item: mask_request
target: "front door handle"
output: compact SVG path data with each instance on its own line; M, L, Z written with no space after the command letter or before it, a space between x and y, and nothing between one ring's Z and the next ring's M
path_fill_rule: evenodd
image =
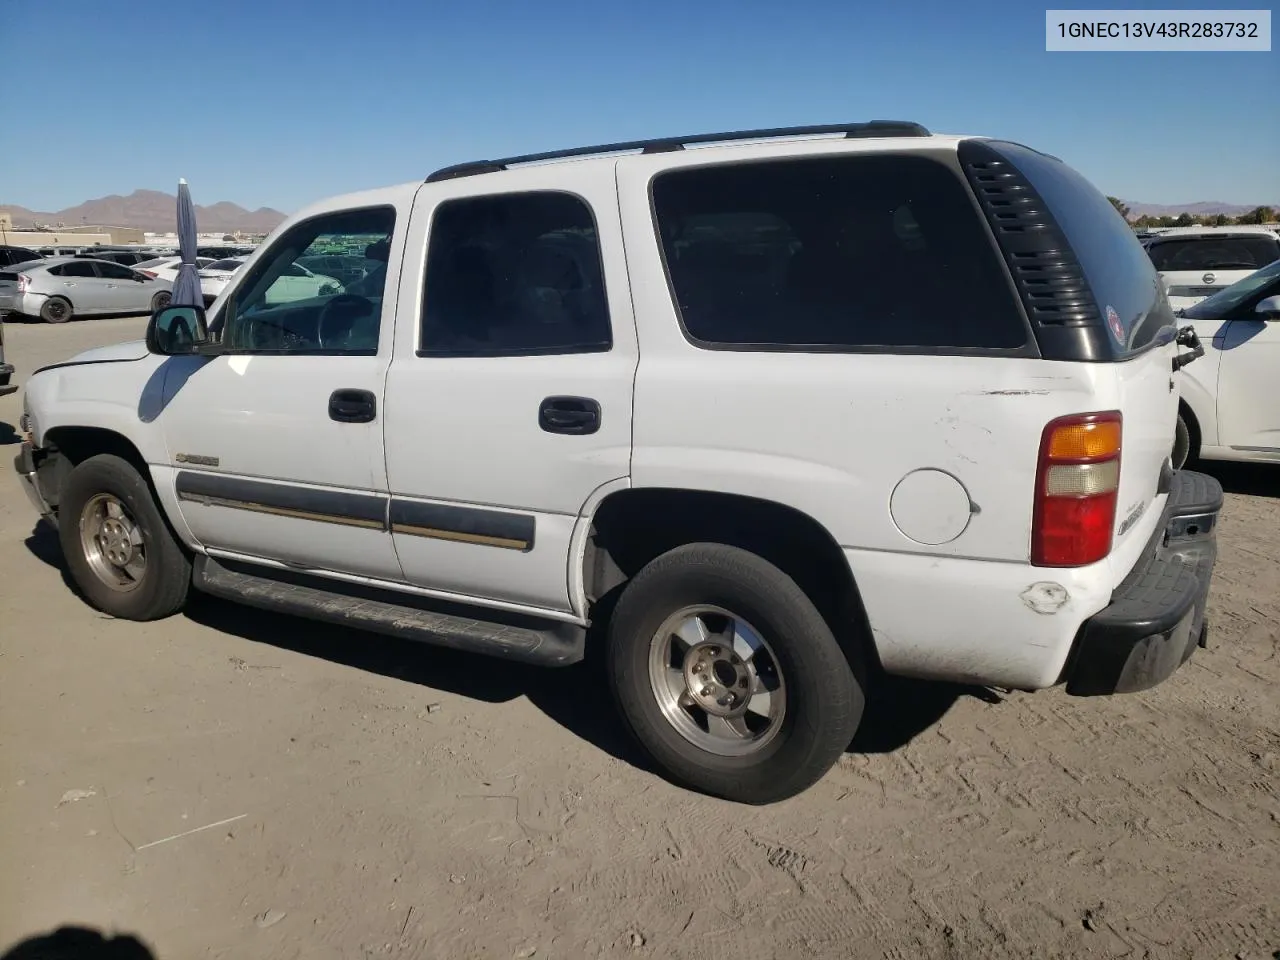
M543 399L539 409L539 425L545 432L575 435L585 435L597 432L601 422L601 406L595 399L567 396L556 396Z
M334 421L348 423L371 423L376 417L376 397L370 390L345 388L333 391L329 399L328 408L329 417Z

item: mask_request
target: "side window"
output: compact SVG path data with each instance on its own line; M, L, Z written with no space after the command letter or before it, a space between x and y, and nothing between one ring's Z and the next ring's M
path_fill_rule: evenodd
M520 356L609 351L612 340L599 246L593 213L583 200L571 194L550 191L445 200L437 209L431 227L427 259L419 355L441 357Z
M389 206L325 213L291 227L252 267L232 278L234 289L220 313L210 325L210 333L230 350L259 353L369 355L377 353L391 236L395 226L395 210ZM376 269L358 283L345 285L331 277L313 274L299 266L298 261L336 251L347 252L376 261Z
M104 261L96 264L98 275L106 279L113 280L132 280L135 275L133 270L126 266L115 263Z
M772 349L852 350L886 348L947 349L1010 349L1024 346L1029 334L995 250L960 178L941 162L918 155L858 155L687 168L657 175L652 188L654 210L674 298L687 335L698 344Z
M50 268L49 272L55 276L82 278L93 278L97 276L92 263L81 261L74 261Z

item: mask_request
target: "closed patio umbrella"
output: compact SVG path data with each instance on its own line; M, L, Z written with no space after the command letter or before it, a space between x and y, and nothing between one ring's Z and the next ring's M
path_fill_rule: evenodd
M171 306L203 306L203 299L196 261L197 249L197 234L194 209L187 181L180 178L177 199L177 229L181 261L171 295Z

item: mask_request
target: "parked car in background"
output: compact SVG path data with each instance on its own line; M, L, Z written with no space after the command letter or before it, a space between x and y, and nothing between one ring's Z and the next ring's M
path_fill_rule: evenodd
M1280 462L1280 392L1277 388L1277 377L1280 373L1280 259L1271 264L1179 313L1180 319L1193 325L1205 349L1204 358L1181 371L1182 385L1177 438L1173 456L1175 468L1194 458Z
M41 259L41 255L37 252L27 248L8 245L0 245L0 268Z
M1174 309L1186 308L1230 285L1280 258L1280 235L1274 229L1258 226L1174 228L1146 238L1143 244L1159 275Z
M182 261L181 257L176 255L153 258L138 263L133 267L138 271L153 277L167 280L171 283L176 282L178 272L178 268ZM197 256L195 263L198 270L205 268L215 262L213 258L202 257Z
M291 263L272 284L266 292L264 303L271 305L342 293L345 286L335 278L313 272L297 263ZM247 261L247 258L229 258L212 263L200 271L202 292L206 305L213 303Z
M129 267L107 261L75 257L39 260L0 272L0 312L8 312L27 317L37 317L49 323L63 323L75 317L148 313L161 309L169 303L172 282L155 277L151 277Z
M197 256L207 257L215 259L236 258L246 258L252 253L254 248L249 245L215 245L211 246L197 246Z
M153 258L154 254L148 250L125 251L121 250L101 250L91 249L77 253L79 257L104 260L127 266L133 266L143 261Z
M345 287L364 279L371 273L385 265L382 261L374 260L364 256L356 256L348 254L325 254L312 256L300 257L297 262L301 267L318 274L335 279Z
M17 391L17 385L12 382L15 369L13 365L6 362L4 355L4 327L2 318L0 318L0 397Z

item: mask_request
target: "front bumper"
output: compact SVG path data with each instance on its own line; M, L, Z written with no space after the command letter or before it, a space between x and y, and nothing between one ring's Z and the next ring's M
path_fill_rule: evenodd
M1206 602L1216 556L1216 527L1223 500L1222 487L1213 477L1189 471L1175 473L1161 524L1139 562L1113 593L1111 604L1082 624L1066 674L1066 692L1081 697L1141 691L1163 682L1191 657L1197 646L1207 646Z
M20 478L23 489L32 505L44 519L56 527L57 523L56 514L41 492L34 457L34 450L29 442L24 441L21 445L20 450L14 461L15 468Z
M18 387L12 381L15 371L13 364L4 363L0 363L0 396L10 394L16 391Z

